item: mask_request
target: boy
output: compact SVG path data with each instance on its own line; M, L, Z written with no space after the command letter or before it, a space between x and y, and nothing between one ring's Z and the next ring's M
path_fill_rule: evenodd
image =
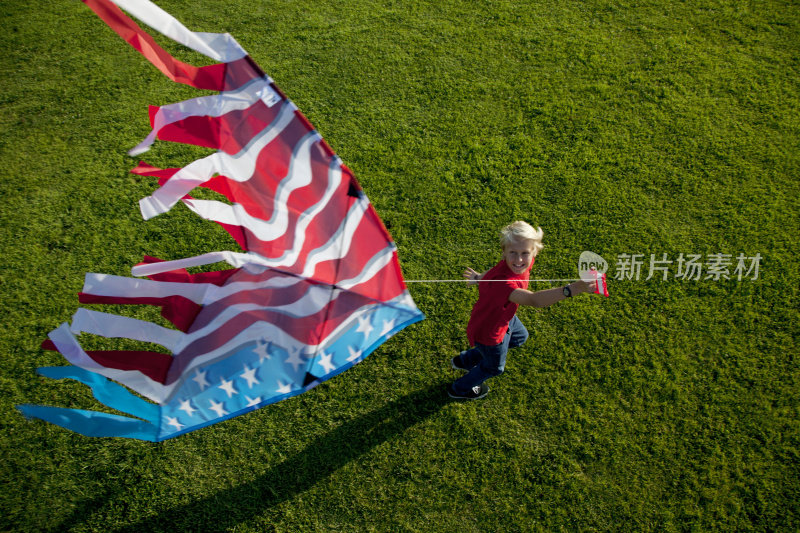
M465 375L448 386L448 396L458 399L478 399L487 395L489 388L483 381L503 373L508 349L522 345L528 338L528 331L515 315L519 305L546 307L572 296L595 290L596 282L577 281L564 287L532 292L527 290L530 270L539 251L543 248L541 228L535 229L526 222L516 221L501 230L502 260L492 268L481 274L468 267L463 274L470 285L479 283L479 297L473 308L467 328L467 337L471 347L452 359L451 364L454 369L468 371Z

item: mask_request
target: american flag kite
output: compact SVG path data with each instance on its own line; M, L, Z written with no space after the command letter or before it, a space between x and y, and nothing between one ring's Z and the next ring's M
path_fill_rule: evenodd
M139 203L145 220L164 213L180 201L201 217L221 224L245 252L213 252L187 259L164 261L149 257L133 268L134 278L87 273L79 301L89 304L144 304L160 306L163 315L176 329L132 318L79 308L71 322L52 331L43 347L59 351L73 366L39 368L40 375L56 379L74 379L90 387L97 401L128 415L35 405L18 406L26 416L39 418L88 436L111 436L160 441L221 421L301 393L358 363L397 331L424 318L407 292L392 239L352 174L299 111L230 35L191 32L166 12L147 0L82 0L117 33L173 81L219 93L150 109L152 132L131 154L143 153L157 139L217 148L216 153L180 168L159 169L141 162L132 172L159 178L159 189ZM172 39L221 63L199 68L180 62L167 53L120 8ZM162 345L167 351L84 351L75 336L83 333L133 339ZM193 199L188 193L200 185L226 196L230 203ZM226 261L233 269L190 274L185 268Z

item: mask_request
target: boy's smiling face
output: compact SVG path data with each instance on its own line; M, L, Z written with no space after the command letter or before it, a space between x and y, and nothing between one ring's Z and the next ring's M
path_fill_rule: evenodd
M516 274L523 274L530 266L535 257L533 252L534 248L533 242L529 240L513 240L504 247L503 257L510 270Z

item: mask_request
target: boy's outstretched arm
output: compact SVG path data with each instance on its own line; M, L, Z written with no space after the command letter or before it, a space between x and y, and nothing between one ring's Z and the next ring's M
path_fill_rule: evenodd
M564 293L564 287L558 287L534 292L523 289L515 289L508 298L512 302L521 305L544 308L566 299L568 297ZM589 292L594 292L596 285L596 281L589 282L577 281L567 285L572 296Z

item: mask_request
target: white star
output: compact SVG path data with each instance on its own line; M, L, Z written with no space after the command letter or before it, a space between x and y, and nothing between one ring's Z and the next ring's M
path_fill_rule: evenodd
M356 333L364 333L365 340L369 336L373 329L371 322L366 316L359 316L358 319L359 324Z
M218 387L226 392L229 399L233 395L239 393L235 389L232 381L227 381L221 378L221 385Z
M336 365L332 363L331 358L332 360L332 354L325 354L324 351L320 351L319 361L316 362L323 367L326 375L335 369L336 369Z
M280 394L287 394L291 392L292 388L291 383L284 384L283 385L279 379L277 382L278 384L278 388L276 392Z
M361 358L362 352L361 350L356 350L349 346L348 347L348 348L350 355L347 359L348 362L352 362L357 360Z
M241 375L242 378L246 380L248 384L248 388L251 389L255 385L261 383L256 379L255 375L256 369L249 369L245 363L244 367L245 371Z
M299 366L304 365L302 358L300 354L303 349L294 347L290 349L290 354L289 358L284 363L292 364L294 371L297 372Z
M194 381L201 387L201 391L210 385L206 378L206 371L202 371L197 368L195 376L191 379Z
M260 396L253 399L252 399L247 396L245 396L245 400L246 399L248 403L247 403L246 407L254 407L261 403L262 400Z
M179 422L177 418L169 417L167 417L168 424L176 428L177 432L184 428L185 426Z
M393 330L395 326L395 319L393 319L388 321L384 320L383 323L383 328L381 334L381 336L385 335Z
M271 360L271 356L268 351L270 344L269 342L258 341L257 347L253 350L259 357L259 364L261 364L264 359Z
M187 398L186 400L182 400L179 409L184 411L189 417L193 416L193 414L196 410L196 409L192 407L190 402Z
M210 409L216 412L219 418L220 417L221 417L228 414L227 411L226 412L222 403L218 403L211 399L210 402Z

